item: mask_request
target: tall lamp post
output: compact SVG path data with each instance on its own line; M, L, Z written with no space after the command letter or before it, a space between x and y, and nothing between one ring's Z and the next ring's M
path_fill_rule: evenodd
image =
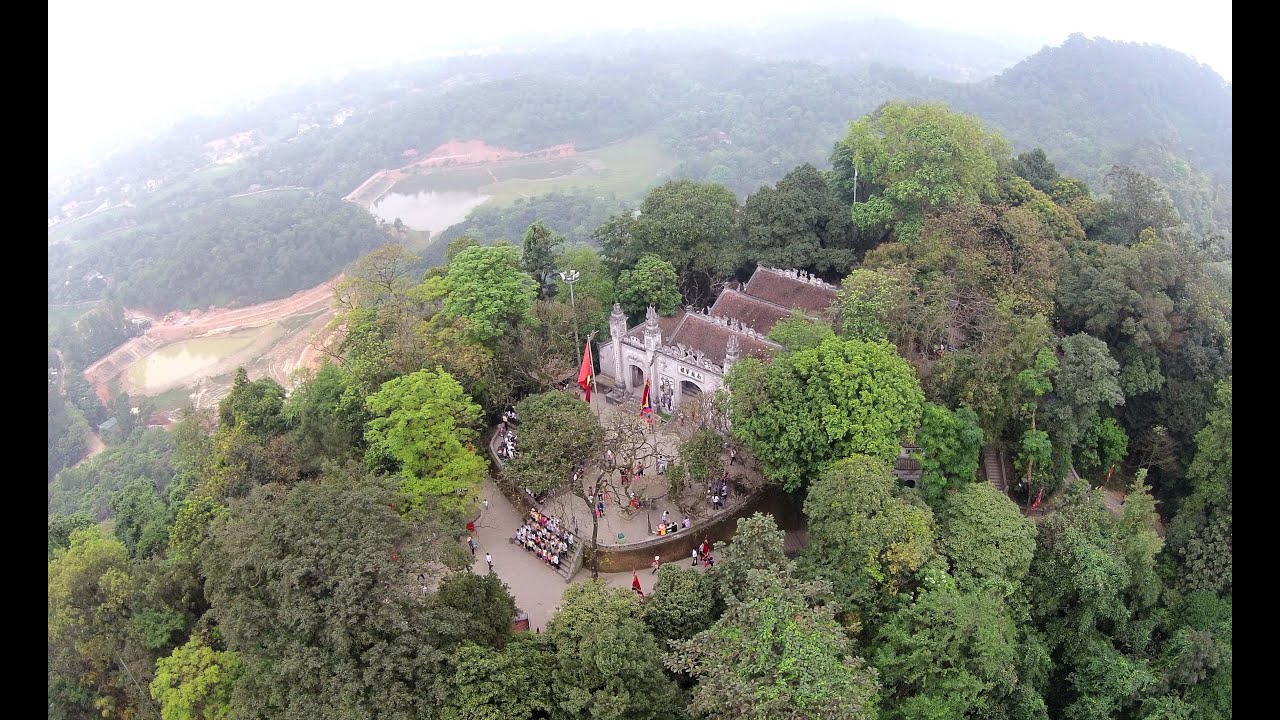
M558 272L559 276L569 287L571 299L571 307L573 314L573 319L575 335L575 348L581 345L576 314L576 302L574 294L573 286L580 278L580 272L573 270Z

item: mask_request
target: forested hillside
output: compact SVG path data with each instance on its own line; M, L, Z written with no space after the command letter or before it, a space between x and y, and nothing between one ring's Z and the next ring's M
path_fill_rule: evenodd
M742 199L722 184L672 179L606 219L592 234L599 247L562 244L561 228L533 222L518 245L457 237L427 272L404 246L385 245L355 261L340 289L338 356L291 391L241 370L214 417L190 416L170 434L133 427L122 443L49 482L47 698L50 717L474 718L654 720L676 718L907 720L921 718L1231 719L1233 674L1232 261L1220 242L1181 219L1159 183L1129 166L1110 166L1096 192L1041 149L1022 152L980 119L935 103L894 101L843 125L830 164L789 167L777 182ZM687 431L663 477L669 503L718 479L722 464L758 466L762 481L805 515L807 535L791 558L777 520L764 513L742 518L700 570L659 556L645 594L588 579L609 519L632 511L618 485L619 467L653 467L658 456L645 421L607 420L563 386L582 358L577 335L602 329L613 301L633 313L705 306L761 263L784 262L841 285L834 304L820 319L794 315L773 329L777 353L734 361L706 412L665 422ZM506 502L545 491L583 502L582 569L566 586L537 557L516 553L509 568L469 545ZM555 616L532 633L512 631L518 595L528 582L563 589ZM492 477L481 437L517 408L518 455ZM1014 472L1005 491L979 473L984 447L1008 455ZM893 466L905 446L920 464L919 481L900 479ZM572 299L553 278L568 268L581 272ZM50 432L82 422L69 412L50 416Z
M369 213L328 193L286 192L221 202L188 213L172 215L87 243L49 247L50 302L75 302L109 295L122 304L162 313L172 310L248 304L289 295L333 276L352 260L386 241Z

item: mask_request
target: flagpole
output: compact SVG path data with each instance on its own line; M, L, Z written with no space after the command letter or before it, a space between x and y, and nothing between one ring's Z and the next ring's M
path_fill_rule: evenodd
M594 336L598 330L593 330L587 338L585 352L587 354L590 370L591 377L590 381L592 390L599 390L596 381L596 375L594 367L594 359L592 354L590 353L589 346ZM597 417L599 419L600 414L598 406L595 406Z

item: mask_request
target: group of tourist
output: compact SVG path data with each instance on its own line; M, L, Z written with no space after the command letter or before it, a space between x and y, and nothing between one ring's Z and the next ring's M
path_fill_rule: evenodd
M577 545L577 539L572 531L561 526L559 519L540 512L536 509L531 509L527 521L515 532L515 542L556 570L560 569L562 558L567 558Z
M659 536L664 536L676 533L683 529L688 529L692 526L690 518L686 516L681 524L670 519L669 512L664 510L661 517L660 522L650 533Z
M502 414L502 420L499 430L499 440L498 455L504 459L510 460L516 455L516 445L518 438L514 430L514 425L519 421L515 409L507 409Z
M719 510L723 508L729 497L730 490L731 490L728 470L725 470L722 478L718 481L712 481L708 483L707 492L707 500L713 510Z

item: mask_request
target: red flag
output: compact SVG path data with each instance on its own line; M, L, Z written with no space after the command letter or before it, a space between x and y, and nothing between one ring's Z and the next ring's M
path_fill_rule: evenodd
M590 351L590 340L584 346L584 354L578 378L577 383L585 392L585 399L589 404L591 397L592 386L593 380L593 370L592 359Z
M1115 468L1115 465L1112 465L1108 473L1106 480L1104 483L1109 482L1111 478Z
M649 379L646 379L645 385L642 396L641 405L641 411L642 415L648 414L652 413L652 407L650 397L650 383Z
M1039 492L1037 498L1031 507L1031 511L1037 509L1041 501L1043 494L1043 486Z

